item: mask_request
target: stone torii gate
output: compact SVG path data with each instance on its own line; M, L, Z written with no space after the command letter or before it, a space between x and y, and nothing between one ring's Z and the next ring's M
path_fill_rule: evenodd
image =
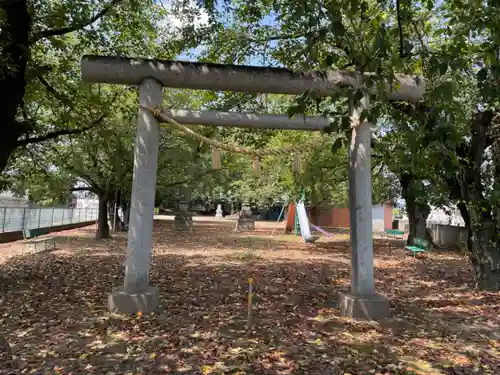
M313 72L297 73L287 69L127 58L122 57L84 56L82 60L82 80L89 82L140 86L139 105L153 109L163 102L162 87L168 87L256 93L301 94L307 90L312 90L322 96L328 96L343 86L361 87L364 78L358 73L332 71L324 73ZM140 107L135 145L133 181L124 285L110 294L108 300L110 309L126 313L149 312L155 309L159 301L159 289L149 285L149 274L152 250L152 233L159 139L159 121L147 110ZM389 301L375 292L373 276L372 199L371 162L371 137L370 124L366 121L360 123L359 116L362 108L351 108L351 117L353 129L350 148L349 185L350 230L351 238L351 293L340 294L339 303L342 313L359 318L375 318L389 315ZM212 111L164 110L165 114L182 124L194 124L216 126L231 126L296 130L321 130L328 126L329 119L321 117L296 118L290 119L286 116L220 112ZM425 84L421 77L397 76L396 89L387 95L389 100L401 100L418 101L424 94ZM368 106L368 101L366 97L362 102L362 106Z

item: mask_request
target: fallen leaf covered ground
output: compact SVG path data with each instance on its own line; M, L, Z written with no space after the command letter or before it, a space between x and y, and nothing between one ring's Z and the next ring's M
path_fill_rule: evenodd
M271 235L269 229L264 228L253 233L233 233L231 224L196 222L194 232L174 232L170 221L156 221L155 225L151 283L161 289L161 305L155 314L130 316L107 313L107 293L122 283L127 235L118 233L112 240L95 241L93 227L57 233L57 250L49 253L23 254L21 243L0 244L0 331L10 343L13 358L10 364L0 364L0 373L27 374L322 374L399 374L500 374L500 293L475 292L470 289L471 271L467 261L462 255L449 252L433 252L422 258L415 259L404 252L402 246L389 246L384 240L375 240L376 289L390 298L393 318L369 322L357 321L341 316L336 306L337 292L349 290L350 248L348 235L337 235L333 240L322 238L314 245L305 245L295 236ZM255 291L252 329L246 330L248 277L255 279Z

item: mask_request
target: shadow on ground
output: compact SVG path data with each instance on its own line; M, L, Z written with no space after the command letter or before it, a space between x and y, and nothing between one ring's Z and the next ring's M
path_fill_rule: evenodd
M154 252L151 282L161 289L161 305L155 314L140 316L108 314L106 307L107 294L122 282L126 238L123 233L110 240L94 241L92 229L56 239L58 251L14 258L0 266L0 325L11 345L14 359L8 366L0 367L0 372L50 374L123 374L127 373L156 374L244 373L251 374L478 374L499 373L498 328L498 310L500 299L499 294L472 292L468 287L472 276L465 260L453 254L429 254L427 258L417 259L407 256L401 248L388 248L384 242L375 242L377 289L390 297L394 317L376 322L358 322L341 316L335 306L337 293L348 289L350 243L341 239L306 245L286 236L269 237L262 234L233 233L229 226L197 226L194 232L177 233L164 223L156 223L154 231ZM255 278L256 286L251 330L247 330L247 277Z

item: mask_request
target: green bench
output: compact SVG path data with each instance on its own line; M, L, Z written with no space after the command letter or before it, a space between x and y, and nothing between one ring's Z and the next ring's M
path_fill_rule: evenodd
M398 239L402 240L404 237L405 232L400 230L394 229L385 229L383 233L383 236L387 237L388 241L388 247L390 247L391 243L391 239Z
M385 235L390 238L403 239L405 232L400 230L392 229L385 229Z
M25 248L30 252L34 253L49 250L55 250L55 238L51 236L52 237L39 237L49 233L50 228L35 228L33 229L23 229L23 237L26 242Z
M23 232L23 236L25 239L29 239L34 238L50 233L50 228L33 228L31 229L24 229Z
M421 253L425 252L429 250L429 243L427 240L420 238L415 238L413 242L413 245L408 245L404 248L412 252L414 257L415 257L417 253Z

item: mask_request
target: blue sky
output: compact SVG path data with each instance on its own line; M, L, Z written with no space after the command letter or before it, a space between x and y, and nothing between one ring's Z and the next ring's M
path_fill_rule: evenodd
M199 47L186 51L176 57L179 60L192 61L196 61L202 52L202 47ZM277 24L275 16L271 15L267 15L262 19L261 24L263 26L273 26ZM264 65L264 61L263 57L257 56L252 56L247 63L250 65L260 66ZM216 9L222 13L225 11L221 1L217 1ZM167 7L172 2L169 0L161 0ZM269 43L271 46L275 46L277 42L273 41ZM269 60L267 58L266 65L269 65ZM194 3L195 0L190 0ZM226 24L228 25L228 21Z

